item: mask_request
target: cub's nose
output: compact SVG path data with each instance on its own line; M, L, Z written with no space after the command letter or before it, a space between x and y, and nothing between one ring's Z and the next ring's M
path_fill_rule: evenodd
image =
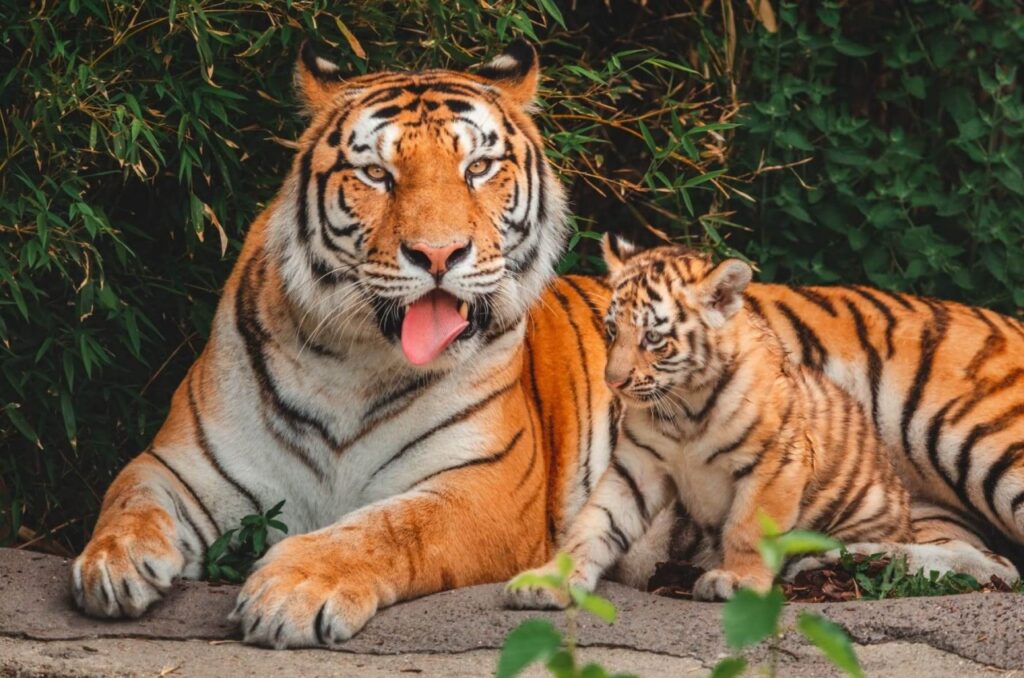
M605 381L609 388L617 389L624 385L628 379L627 377L621 377L617 375L608 374L606 373L605 377Z
M402 243L400 247L402 253L410 262L435 276L441 276L466 257L470 249L470 244L467 240L439 246L424 242Z

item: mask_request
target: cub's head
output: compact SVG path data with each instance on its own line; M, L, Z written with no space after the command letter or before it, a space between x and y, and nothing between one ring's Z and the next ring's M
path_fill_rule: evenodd
M305 48L296 73L297 86L312 119L270 225L271 251L277 254L287 290L306 315L321 342L375 341L402 352L409 363L443 369L455 366L518 322L549 280L564 243L565 198L545 159L543 144L530 115L539 77L538 58L532 46L518 41L488 65L471 73L433 70L347 77L337 66Z
M752 278L752 268L738 259L729 259L714 267L708 257L682 246L664 246L638 252L628 242L605 235L603 247L605 261L609 269L613 293L606 319L606 330L610 346L605 377L609 386L632 403L643 408L673 403L673 389L693 390L710 383L718 376L723 365L719 341L721 335L742 306L742 293Z

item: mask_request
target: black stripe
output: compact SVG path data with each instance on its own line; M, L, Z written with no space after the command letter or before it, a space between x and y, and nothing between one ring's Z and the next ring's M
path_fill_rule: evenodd
M524 408L530 428L531 456L528 465L516 487L517 491L522 488L531 475L536 463L538 456L538 439L536 429L534 422L534 413L530 408L529 396L523 390ZM537 416L540 416L538 411Z
M925 522L939 521L940 522L954 525L970 533L980 537L979 530L971 523L966 521L959 517L954 517L944 514L939 515L920 516L912 519L912 525L917 525L918 523Z
M584 464L584 487L589 489L591 470L590 465L593 440L593 424L592 397L589 364L580 329L574 317L567 298L555 286L551 286L550 290L561 306L572 329L575 337L577 348L577 353L583 373L584 389L584 411L586 415L585 425L586 429L586 442ZM584 422L580 421L581 433Z
M1004 334L990 319L985 316L983 310L975 307L970 309L974 315L984 323L989 329L989 333L982 346L972 359L964 371L969 376L977 375L984 364L993 357L1005 351L1007 342Z
M606 515L608 519L612 537L622 552L628 551L629 545L629 540L619 527L616 522L612 514L606 507L598 505L598 506Z
M591 313L594 328L599 337L604 337L604 313L600 310L572 277L565 276L560 279L570 286L587 306Z
M515 387L518 381L513 381L490 393L483 398L464 408L415 438L401 448L373 473L363 489L365 490L376 476L387 467L397 461L409 451L440 431L457 424L484 408L492 402Z
M663 456L657 452L654 448L640 442L639 441L623 422L621 429L622 433L629 441L632 444L638 448L643 450L649 453L661 462L665 462Z
M837 317L837 312L831 301L824 295L810 288L797 286L790 288L793 292L807 300L809 302L821 308L831 316Z
M311 428L317 433L332 447L336 447L340 444L329 431L327 425L309 413L303 411L293 404L286 401L277 388L276 382L266 362L265 345L272 339L267 329L263 326L255 300L250 295L258 295L262 288L262 279L257 283L254 279L257 269L257 256L253 256L246 263L236 296L236 327L243 340L249 360L261 392L275 410L290 426L297 427L302 426ZM312 468L316 468L310 459L305 459L306 464ZM266 265L261 262L260 267Z
M191 495L194 500L215 530L216 536L220 536L221 530L218 524L214 519L212 515L190 484L162 457L155 452L152 448L149 448L142 453L147 454L155 459L173 475Z
M801 362L816 369L821 369L824 365L827 353L820 339L814 331L800 319L789 305L781 301L775 301L775 306L789 322L795 333L801 347Z
M924 390L930 378L936 351L945 337L948 321L948 312L940 306L929 303L933 316L932 322L925 326L922 330L920 341L921 352L919 358L918 365L912 385L902 410L900 430L902 443L905 456L909 459L913 459L912 451L909 436L909 425L921 402Z
M719 398L726 388L732 381L737 371L733 365L729 365L724 372L719 378L701 409L692 416L687 413L688 417L694 420L703 420L710 414L716 405Z
M364 422L372 420L377 416L382 409L394 405L397 401L421 391L438 380L436 374L428 374L413 378L406 384L395 390L386 391L378 396L367 409L362 418Z
M202 559L206 551L209 547L210 543L201 532L183 500L178 493L173 493L166 489L165 493L171 501L179 520L186 522L201 545L201 551L196 554ZM192 547L183 538L180 543L191 551Z
M716 450L704 460L706 465L710 465L714 460L720 456L731 453L737 450L746 443L750 435L761 422L760 416L757 416L736 440Z
M877 309L886 320L885 335L887 353L887 357L892 357L894 350L893 334L898 321L891 308L874 295L870 289L860 286L847 287L849 291L862 297Z
M613 459L612 464L613 469L621 476L629 488L633 496L634 501L639 509L645 525L649 523L650 517L646 503L638 485L636 481L619 459Z
M419 485L437 476L453 471L477 465L497 463L506 457L516 445L526 429L520 428L512 438L509 443L500 450L489 455L465 461L455 465L431 473L411 485L407 491L410 491Z
M1001 518L995 506L995 492L998 484L1015 463L1019 462L1024 451L1024 442L1017 442L1008 446L987 472L982 486L985 500L993 515ZM1010 517L1012 521L1012 511Z
M221 464L215 450L209 440L201 417L192 387L191 372L187 384L190 412L196 429L197 443L204 456L211 465L223 478L227 482L248 500L257 511L262 507L252 492L228 474Z
M974 392L950 419L950 423L954 425L958 423L982 401L998 394L1014 386L1024 375L1024 369L1017 368L1011 371L999 381L994 383L984 380L982 384L977 385Z
M842 526L844 521L856 515L859 511L866 495L875 483L873 478L868 478L860 489L856 493L850 501L846 502L841 512L830 521L828 526L825 530L826 534L832 534Z
M957 402L957 397L947 402L932 416L927 429L925 447L929 461L934 469L951 489L956 488L952 476L944 469L939 456L939 443L946 415Z
M863 316L855 304L848 299L843 299L853 318L858 340L867 357L867 374L869 382L871 395L870 409L872 420L877 430L879 426L878 401L882 368L881 358L869 338L865 321Z
M970 472L972 452L974 448L981 439L1005 430L1024 414L1024 403L1018 403L1005 411L997 418L991 421L975 425L963 442L959 451L956 464L958 475L956 486L957 494L965 498L968 496L967 487ZM966 506L973 506L969 502L965 501Z

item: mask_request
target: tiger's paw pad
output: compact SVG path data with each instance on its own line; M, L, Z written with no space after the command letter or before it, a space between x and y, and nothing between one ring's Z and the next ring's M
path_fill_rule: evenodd
M744 588L750 588L760 591L766 591L771 585L770 576L766 581L763 577L749 576L743 576L731 571L723 569L713 569L706 572L698 578L693 587L693 596L694 600L713 601L723 601L731 599L737 590Z
M249 578L239 594L236 605L228 619L239 624L244 642L279 649L301 647L336 647L356 634L377 611L377 600L370 587L360 590L333 577L328 578L301 568L291 568L271 563L259 569Z
M181 575L185 566L185 559L171 541L161 535L137 536L113 535L94 538L73 564L71 571L71 591L76 605L88 615L103 618L138 617L169 590L174 580Z

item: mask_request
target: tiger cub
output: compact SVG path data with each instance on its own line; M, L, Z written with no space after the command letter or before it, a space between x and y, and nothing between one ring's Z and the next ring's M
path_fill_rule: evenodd
M623 401L625 412L613 461L569 531L563 547L575 560L574 581L589 589L649 527L653 516L678 498L710 542L696 564L709 569L694 584L695 599L727 599L740 587L768 590L773 576L756 550L761 531L757 513L762 510L784 530L803 528L818 530L844 541L912 542L909 495L898 477L892 457L858 402L819 373L788 360L779 339L758 315L744 308L743 293L753 275L749 265L733 258L714 266L707 258L683 247L660 247L628 256L628 244L604 238L604 250L614 292L605 322L610 345L605 380ZM509 593L513 606L557 606L561 601L536 599L550 594L529 589ZM838 482L840 467L858 468L852 482Z

